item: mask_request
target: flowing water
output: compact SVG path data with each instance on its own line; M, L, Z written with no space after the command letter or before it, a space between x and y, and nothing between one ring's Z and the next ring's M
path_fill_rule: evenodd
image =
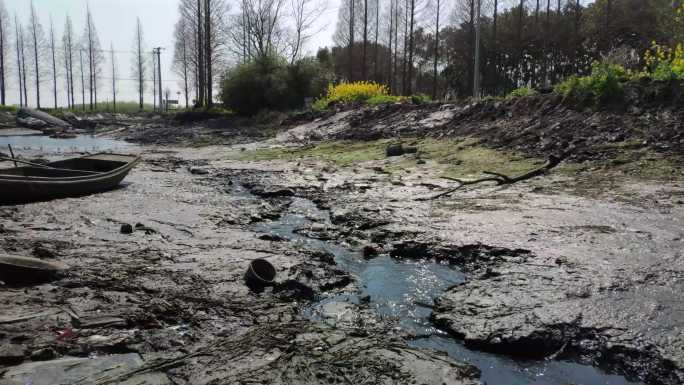
M20 155L22 150L49 154L60 153L64 154L82 152L115 152L129 149L136 145L124 141L86 135L80 135L75 138L69 139L57 139L42 135L18 135L14 136L0 136L0 151L5 152L10 144L16 155Z
M464 345L433 326L429 320L433 300L449 287L464 280L464 275L455 267L426 260L398 260L385 255L366 261L361 254L330 242L309 238L294 231L313 222L330 224L328 212L319 209L310 201L296 197L287 213L277 221L259 224L258 229L286 238L293 242L329 252L333 254L338 265L356 277L361 287L358 293L329 296L321 299L305 312L312 319L320 320L321 307L340 302L359 303L363 297L370 296L370 304L380 315L398 317L401 326L418 337L410 342L410 346L435 349L447 353L456 360L468 362L482 371L481 381L489 385L569 385L573 384L592 385L634 385L640 382L631 382L621 376L608 374L595 367L564 361L522 361L499 355L468 349Z

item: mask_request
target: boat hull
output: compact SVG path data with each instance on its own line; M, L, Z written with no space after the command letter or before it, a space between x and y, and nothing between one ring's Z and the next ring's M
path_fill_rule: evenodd
M62 198L83 196L115 189L123 180L135 165L140 161L140 157L135 156L104 154L97 154L92 156L51 163L47 166L56 167L71 167L67 170L59 170L41 169L34 167L23 167L0 170L0 205L14 205Z

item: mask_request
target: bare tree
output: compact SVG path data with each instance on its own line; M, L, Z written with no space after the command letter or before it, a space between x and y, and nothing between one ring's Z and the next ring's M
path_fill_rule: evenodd
M6 80L8 76L9 52L10 50L9 43L10 21L8 13L3 0L0 0L0 105L6 105Z
M350 5L349 12L349 81L353 81L353 47L354 43L355 21L355 14L354 10L355 0L349 0Z
M97 107L97 88L99 81L99 75L101 71L101 64L104 59L97 32L89 6L87 4L86 13L86 23L83 40L88 54L88 69L89 79L88 83L89 89L90 102L89 106L91 110Z
M79 67L81 75L81 84L82 104L81 106L84 111L86 109L85 96L85 89L86 85L85 80L85 65L83 57L85 50L83 47L79 47L79 58L80 60Z
M363 0L364 9L363 14L363 40L362 63L362 79L366 81L366 75L367 65L366 59L367 55L368 35L368 0Z
M15 24L16 32L15 36L16 46L17 72L18 73L19 97L20 106L23 107L24 105L24 83L22 63L23 53L23 28L18 21L17 15L15 13Z
M41 81L40 77L42 64L43 50L45 46L45 38L43 28L39 21L33 1L32 0L30 7L30 13L29 26L32 56L34 68L34 78L36 90L36 104L37 108L41 108L40 101L40 85Z
M54 107L56 110L58 106L57 97L57 77L56 52L54 24L51 16L50 19L50 47L52 63L53 90L54 100Z
M206 90L207 94L206 101L210 108L213 104L213 87L212 64L212 21L211 23L212 8L211 4L213 0L204 0L205 10L204 16L205 40L204 59L206 67ZM160 80L160 100L161 98L161 78ZM160 110L162 107L160 104Z
M410 6L409 10L410 14L409 44L408 74L408 78L406 86L407 93L405 94L410 95L412 92L413 70L414 46L414 36L415 18L416 8L415 4L415 0L410 0Z
M305 44L314 34L318 32L313 30L315 23L327 7L327 2L323 1L309 0L290 0L291 14L293 29L290 46L290 62L293 63L301 57L302 49Z
M390 92L394 92L393 71L392 49L393 47L392 43L393 41L393 32L395 20L394 19L395 0L390 0L389 16L388 39L389 56L388 77L388 81Z
M378 82L379 75L378 71L379 61L379 48L378 44L379 36L379 22L380 4L380 0L375 0L375 32L374 55L374 80Z
M201 0L197 0L197 10L195 15L197 22L197 26L196 30L197 36L196 43L197 47L196 51L197 59L197 67L198 67L196 75L198 80L198 85L197 106L204 106L205 97L206 82L204 58L204 47L203 40L204 32L202 26L203 22L202 11L203 13Z
M433 99L437 99L438 68L439 55L440 35L440 18L443 4L441 0L436 0L435 13L435 27L434 50L433 70L432 95Z
M174 32L175 41L174 50L173 64L172 68L175 73L181 77L182 85L185 98L185 105L187 109L189 105L189 75L190 63L191 41L192 31L188 25L188 21L184 18L182 16L176 24Z
M139 99L139 108L141 112L144 107L145 76L146 67L146 57L144 56L145 46L142 27L139 17L137 21L134 39L134 48L133 50L135 54L133 59L132 72L132 77L136 80Z
M117 76L116 65L116 61L114 53L114 47L112 42L110 42L110 53L111 69L112 87L113 109L115 112L116 110L116 105L117 87L116 82Z
M75 92L73 74L73 52L75 47L74 44L74 35L72 22L69 16L67 15L62 39L63 51L63 60L65 64L67 88L68 92L68 104L73 108L75 104Z

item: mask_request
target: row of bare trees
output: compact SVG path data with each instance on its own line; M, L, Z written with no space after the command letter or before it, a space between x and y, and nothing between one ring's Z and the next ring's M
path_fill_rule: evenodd
M115 110L120 86L116 83L121 77L118 67L115 53L133 54L132 73L138 87L140 110L144 105L144 94L148 80L150 67L147 60L150 52L146 51L141 21L137 21L133 51L115 51L112 42L108 50L102 48L92 12L86 3L84 27L80 36L76 31L71 18L67 14L60 39L57 35L54 22L51 17L47 33L32 1L30 5L28 21L23 25L16 14L11 20L3 0L0 0L0 104L5 105L7 101L7 93L10 84L15 84L20 106L29 106L29 94L38 109L45 106L45 95L40 93L47 87L51 88L52 93L49 104L57 108L64 100L68 108L97 109L104 93L112 102ZM15 78L17 82L9 82L11 76ZM106 78L110 80L109 85L102 81Z
M58 79L63 76L66 93L67 106L72 107L76 106L76 92L74 75L80 72L81 105L85 108L87 102L90 109L97 108L99 79L103 71L104 55L90 9L86 7L86 23L81 38L77 37L70 17L66 16L61 43L56 35L54 23L51 17L47 34L39 17L34 4L30 3L28 22L24 26L15 14L13 29L4 1L0 0L0 104L5 105L10 75L11 53L10 44L13 36L15 60L14 62L20 106L29 106L29 89L35 92L35 106L41 108L45 99L41 94L42 84L50 80L52 91L52 104L56 109L59 104L60 83ZM86 101L86 91L89 97Z

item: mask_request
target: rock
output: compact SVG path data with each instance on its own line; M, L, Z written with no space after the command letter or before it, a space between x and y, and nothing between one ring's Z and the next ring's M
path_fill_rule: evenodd
M404 147L403 150L404 154L413 154L418 152L418 148L413 146L408 146L410 147Z
M278 235L274 234L263 234L259 236L258 239L268 241L281 242L286 240L286 239Z
M132 234L133 232L133 226L129 224L122 224L120 229L120 233L123 234Z
M388 157L399 156L404 155L405 151L402 144L390 144L386 149L386 156Z
M256 188L251 191L254 194L263 197L287 197L294 196L295 192L291 189L287 188L269 187L265 188Z
M369 259L377 256L378 255L378 251L374 246L368 245L363 247L363 254L364 258Z
M205 175L209 174L209 170L208 170L204 168L194 167L190 167L189 170L191 174L198 175Z
M39 246L34 247L33 251L33 255L37 258L42 259L47 259L54 258L56 253L52 250L45 247L39 245Z
M21 345L3 343L0 347L0 364L15 364L23 361L24 357L24 347Z
M53 359L57 357L57 352L53 349L49 347L45 348L44 348L36 350L31 353L31 359L34 361L43 361Z

